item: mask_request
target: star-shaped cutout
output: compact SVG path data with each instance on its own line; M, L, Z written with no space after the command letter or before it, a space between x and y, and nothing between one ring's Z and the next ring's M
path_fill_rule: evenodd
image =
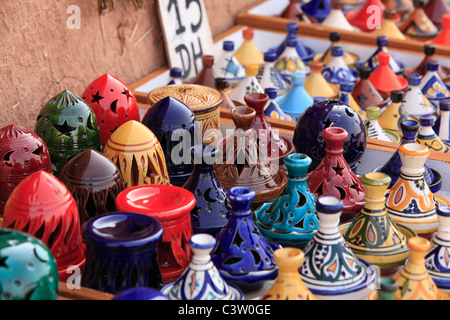
M332 168L335 172L337 176L338 175L342 177L343 175L343 169L345 168L340 167L338 163L336 167L332 167Z
M322 121L323 126L324 124L324 129L332 126L333 124L333 123L328 117L326 120Z
M56 124L53 125L54 128L58 130L58 137L62 135L64 135L68 137L71 137L71 132L77 128L73 127L72 127L68 125L67 121L66 119L62 125Z
M6 266L6 261L8 257L0 257L0 268L2 268L9 269L7 265Z
M91 96L92 98L91 103L98 103L105 97L103 97L99 95L99 91L98 89L96 94Z
M233 242L239 249L241 246L242 242L244 242L244 238L243 240L239 233L239 228L237 231L236 229L236 233L235 236L233 240Z
M354 182L354 184L350 185L350 188L354 189L359 195L359 193L364 191L361 187L357 182Z
M127 101L131 98L133 97L129 89L125 88L123 88L124 90L121 94L125 95L127 97Z

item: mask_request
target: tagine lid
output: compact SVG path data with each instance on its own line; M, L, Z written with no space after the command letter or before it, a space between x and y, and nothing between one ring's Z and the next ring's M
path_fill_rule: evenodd
M127 147L135 146L141 149L143 148L142 143L145 142L156 144L160 144L159 143L154 133L143 124L139 122L134 120L130 120L125 123L118 128L111 136L108 142L109 146L115 146L120 149Z
M148 94L148 100L151 106L160 100L168 96L175 98L187 105L190 109L196 113L201 112L206 112L217 107L222 101L222 94L217 90L206 86L193 84L175 84L161 87L155 89Z

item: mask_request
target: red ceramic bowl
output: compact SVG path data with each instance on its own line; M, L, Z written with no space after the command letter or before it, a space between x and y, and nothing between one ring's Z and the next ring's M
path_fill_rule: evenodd
M159 262L164 284L177 280L189 263L191 255L191 250L189 246L189 240L193 234L190 213L194 209L196 202L195 196L189 191L180 187L169 185L142 185L129 188L121 192L116 199L116 207L117 211L128 212L134 212L151 216L160 222L163 227L163 235L158 247L158 256Z

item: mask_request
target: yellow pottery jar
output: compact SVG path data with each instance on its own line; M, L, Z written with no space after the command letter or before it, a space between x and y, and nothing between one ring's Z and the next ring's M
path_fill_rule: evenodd
M170 184L164 153L158 140L151 130L141 123L134 120L130 120L121 125L110 137L104 148L103 154L118 167L126 184L126 188L147 184Z
M187 84L177 84L173 85L168 85L155 89L149 93L148 98L150 106L154 105L158 101L168 96L170 96L182 102L191 109L200 125L203 143L212 143L217 141L220 134L220 105L222 101L222 94L218 91L212 88L203 85Z
M300 249L287 247L287 248L278 249L274 253L274 259L278 269L278 275L273 285L261 298L261 300L317 300L317 299L306 286L299 275L298 269L303 261L304 257L304 253Z
M448 296L444 293L440 292L432 279L427 272L425 265L425 256L431 247L431 243L427 239L420 237L413 237L408 240L408 245L410 252L406 265L392 278L399 284L395 294L395 300L429 300L448 299Z

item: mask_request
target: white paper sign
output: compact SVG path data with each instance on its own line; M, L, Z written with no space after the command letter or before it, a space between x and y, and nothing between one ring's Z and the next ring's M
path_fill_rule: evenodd
M183 79L192 77L197 75L203 69L202 60L202 55L214 55L214 44L209 22L203 0L158 0L158 9L164 37L170 67L180 67L183 71Z

